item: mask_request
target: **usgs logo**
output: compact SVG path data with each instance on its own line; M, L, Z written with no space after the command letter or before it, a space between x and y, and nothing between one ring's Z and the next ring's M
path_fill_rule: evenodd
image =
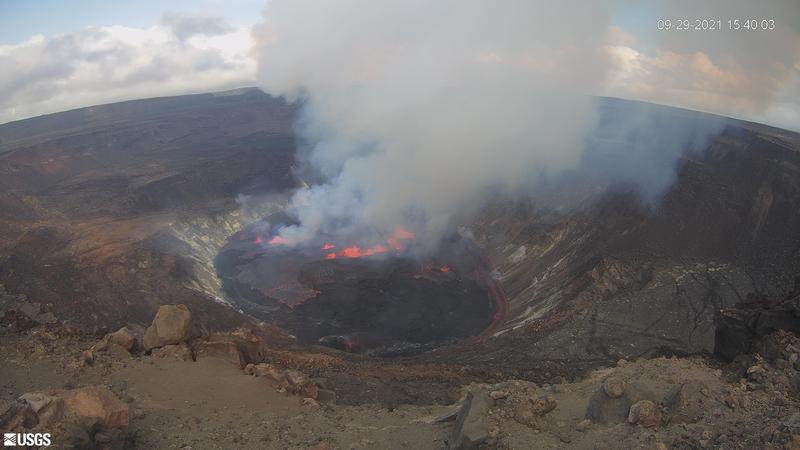
M4 433L4 446L10 447L17 446L27 446L46 447L51 445L51 437L50 433Z

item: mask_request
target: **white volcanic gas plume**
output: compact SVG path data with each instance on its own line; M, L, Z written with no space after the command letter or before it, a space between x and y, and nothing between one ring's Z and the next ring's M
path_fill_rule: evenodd
M564 1L543 11L537 3L525 0L504 2L500 9L485 1L342 1L271 1L265 13L266 22L257 30L262 87L269 93L304 101L301 135L305 140L304 158L326 182L295 194L291 208L301 225L284 228L280 234L292 242L304 241L320 232L351 234L367 229L390 230L398 226L412 228L422 237L436 239L454 217L481 205L489 192L514 191L528 185L537 177L575 165L580 156L584 134L595 122L589 94L602 84L606 61L593 38L606 30L605 12L581 2Z
M660 101L658 85L668 93L698 91L691 99L711 98L708 110L742 112L735 108L761 107L792 78L787 68L760 101L723 102L718 100L748 92L731 83L730 90L703 97L703 89L728 86L707 77L730 79L725 69L746 67L736 64L739 49L720 44L722 37L663 43L674 53L650 57L618 42L614 47L606 42L610 31L607 9L602 2L569 1L403 0L270 0L263 23L255 29L260 86L269 93L302 103L302 116L298 124L300 169L316 182L294 195L289 210L300 224L281 229L281 239L294 244L322 235L356 236L377 231L387 233L398 227L414 230L422 241L434 241L455 222L482 206L490 196L528 194L539 183L586 167L584 146L597 121L591 95L606 93ZM701 149L709 132L723 128L718 122L709 130L696 130L693 122L663 129L662 122L645 117L615 118L622 128L610 134L634 141L630 149L612 148L619 160L602 162L593 171L604 171L609 179L637 184L648 201L660 195L674 179L674 168L688 145ZM699 84L688 87L680 76L685 61L722 61ZM774 60L789 68L797 46L787 45L761 54L779 53L759 66ZM712 2L720 13L735 2L716 1ZM762 33L749 38L772 42L776 37ZM687 106L703 109L696 101Z

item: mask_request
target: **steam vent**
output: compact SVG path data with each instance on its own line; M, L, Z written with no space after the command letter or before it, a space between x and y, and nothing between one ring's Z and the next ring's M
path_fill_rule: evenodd
M316 343L351 352L388 356L408 355L431 349L441 344L467 338L478 339L493 326L496 307L502 300L490 275L489 264L479 249L468 240L457 235L444 240L437 251L424 257L411 255L415 250L415 235L399 227L389 235L363 243L339 243L323 239L297 246L278 235L261 234L265 224L259 222L235 234L222 249L216 259L216 266L228 298L247 314L286 329L297 337L299 343Z

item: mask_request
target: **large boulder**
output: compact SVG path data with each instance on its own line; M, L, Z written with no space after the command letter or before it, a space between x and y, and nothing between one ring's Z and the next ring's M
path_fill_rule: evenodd
M662 401L668 418L671 423L694 423L701 419L705 413L710 407L714 401L704 394L707 390L704 384L697 382L690 382L673 386L667 393Z
M88 387L58 392L58 396L63 399L64 411L66 415L89 429L102 428L122 428L128 426L129 416L129 407L108 389L102 386L88 386Z
M26 402L37 416L39 424L45 425L60 421L63 417L64 413L64 404L63 399L59 397L37 392L23 394L18 400Z
M644 386L635 382L624 384L623 394L618 397L610 397L602 386L590 397L586 412L585 418L590 420L595 423L602 424L624 423L627 419L631 406L638 401L645 400L656 401L655 395Z
M764 339L779 330L787 331L800 334L800 277L795 282L795 287L793 292L783 299L769 299L750 294L745 301L738 303L734 307L719 310L715 318L716 329L715 334L714 355L720 359L731 362L737 355L758 352L769 360L775 359L768 350L761 347L770 343Z
M192 317L188 308L184 305L162 305L159 309L150 327L146 330L143 341L143 346L146 351L166 345L177 344L187 341L189 337Z
M308 376L296 370L288 370L284 372L288 382L288 386L287 390L292 393L304 397L316 399L318 395L318 387Z
M490 436L488 416L489 409L493 406L493 401L486 390L480 389L469 391L456 419L456 423L449 444L449 449L468 450L476 449L486 443Z
M0 400L0 429L4 432L18 431L23 429L27 429L38 425L38 417L31 407L29 403L23 400L9 401L4 401Z
M113 333L109 334L108 339L109 342L118 345L124 349L129 352L133 351L136 343L136 339L133 333L126 327L123 327Z
M266 354L266 350L264 342L247 329L241 329L231 333L215 333L210 335L206 340L196 343L196 354L198 358L207 357L215 357L228 360L242 368L250 364L257 364L263 362Z
M603 385L602 383L603 390L608 397L612 398L616 398L620 397L624 394L624 390L625 386L624 381L617 377L611 376L604 380Z
M240 368L244 368L248 363L243 354L235 342L221 340L219 341L204 341L197 344L196 349L196 354L198 359L209 357L217 358L226 360L234 364Z
M655 403L649 400L642 400L633 404L630 409L627 420L629 424L638 424L647 427L655 427L660 423L661 415L659 408Z
M39 303L31 302L22 302L14 305L4 311L0 317L0 323L7 325L12 325L18 329L26 329L31 328L37 325L53 323L57 321L56 317Z
M546 415L557 408L557 403L554 397L550 394L541 396L530 397L521 402L516 405L514 413L514 419L520 423L534 428L539 418Z

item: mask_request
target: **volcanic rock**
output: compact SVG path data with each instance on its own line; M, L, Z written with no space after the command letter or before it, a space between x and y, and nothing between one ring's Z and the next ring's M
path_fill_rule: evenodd
M334 391L326 389L318 389L316 398L319 402L328 403L335 403L336 399L336 394Z
M554 397L550 395L546 395L533 398L529 398L517 404L514 411L514 419L520 423L531 427L535 427L538 418L547 414L552 411L557 407L557 403Z
M193 361L193 355L191 350L184 343L179 345L167 345L163 347L154 349L152 351L152 356L160 358L173 358L182 361Z
M286 375L282 370L271 364L265 363L260 363L256 365L252 365L252 371L254 376L267 378L280 384L288 384L288 381ZM251 366L250 364L247 366Z
M39 424L49 424L58 421L63 417L64 411L64 403L62 398L41 393L26 393L19 397L20 400L26 402L37 416Z
M782 330L800 334L800 280L796 280L795 291L783 300L778 300L763 298L751 295L743 302L738 303L733 307L720 310L715 319L716 327L714 349L714 355L725 361L731 361L738 355L756 351L771 360L778 356L777 351L765 351L767 347L771 347L768 337L777 331Z
M31 407L29 403L23 400L15 401L0 401L0 430L7 431L13 431L23 429L32 428L38 424L38 417Z
M625 385L623 381L616 377L609 377L602 383L603 391L611 398L617 398L622 396L624 392Z
M302 400L302 404L305 406L309 406L317 408L321 407L320 403L313 398L308 397L304 397Z
M144 349L148 351L154 348L172 344L177 344L188 341L192 318L191 313L185 305L162 305L159 309L151 325L146 331L143 342Z
M316 399L318 395L318 387L311 379L301 372L294 370L286 370L285 375L289 385L288 390L293 393L302 396Z
M333 390L334 390L334 384L329 378L321 377L315 377L311 379L320 389Z
M595 423L602 424L622 423L627 419L630 408L633 404L641 400L655 400L655 395L642 385L638 383L632 382L625 385L624 394L620 397L612 398L607 395L602 387L595 392L591 397L588 404L585 417Z
M262 377L271 384L278 390L285 390L290 386L285 372L272 364L261 363L256 365L252 365L252 374L258 377Z
M109 342L114 343L120 346L130 353L133 350L136 343L136 339L132 332L126 327L123 327L115 332L109 335Z
M130 352L123 347L113 342L109 342L103 351L114 359L123 361L128 360L131 356Z
M94 363L95 359L94 353L90 350L86 350L81 353L81 359L85 364L90 365Z
M507 398L509 394L508 393L507 391L496 390L491 392L490 391L490 396L494 401Z
M661 417L660 411L655 403L649 400L642 400L633 404L630 409L627 419L628 423L635 424L639 424L645 427L653 427L659 424Z
M703 416L707 408L706 403L709 399L701 392L708 389L701 383L692 382L675 385L666 394L662 402L670 419L670 422L681 423L695 423Z
M40 303L24 303L19 306L19 311L29 318L34 322L38 324L52 323L56 321L55 316L50 312L45 312Z
M265 349L263 341L254 335L248 330L241 329L231 333L215 333L209 336L207 340L201 341L197 344L196 352L197 356L214 357L226 359L244 369L249 364L257 364L264 361Z
M449 444L449 449L469 450L478 448L488 440L490 436L488 413L494 402L484 389L475 389L468 392L463 405L458 414L455 425Z
M30 302L20 302L13 305L5 311L0 319L0 323L14 326L15 328L24 330L42 324L55 323L57 320L51 311L45 311L40 303Z
M532 410L536 415L541 416L545 415L553 410L557 407L557 403L554 397L550 395L545 395L531 400Z
M43 408L47 406L54 401L58 399L57 397L51 396L41 393L26 393L19 397L19 399L26 402L30 405L31 409L38 414Z
M592 424L591 420L587 419L583 419L585 420L580 421L575 427L576 430L580 432L584 432L590 429L592 425Z
M196 353L198 358L203 357L214 357L226 360L242 368L244 368L248 363L235 343L230 341L204 341L197 346Z
M224 338L231 339L237 345L245 360L249 363L258 363L264 361L265 349L265 345L262 339L255 335L251 330L244 328L240 328L229 334L220 334ZM216 337L212 335L211 340L214 340Z
M92 428L98 426L102 428L121 428L128 425L129 415L129 407L112 392L103 386L90 386L66 391L59 391L58 395L63 399L65 414L75 419L80 423L88 428Z

